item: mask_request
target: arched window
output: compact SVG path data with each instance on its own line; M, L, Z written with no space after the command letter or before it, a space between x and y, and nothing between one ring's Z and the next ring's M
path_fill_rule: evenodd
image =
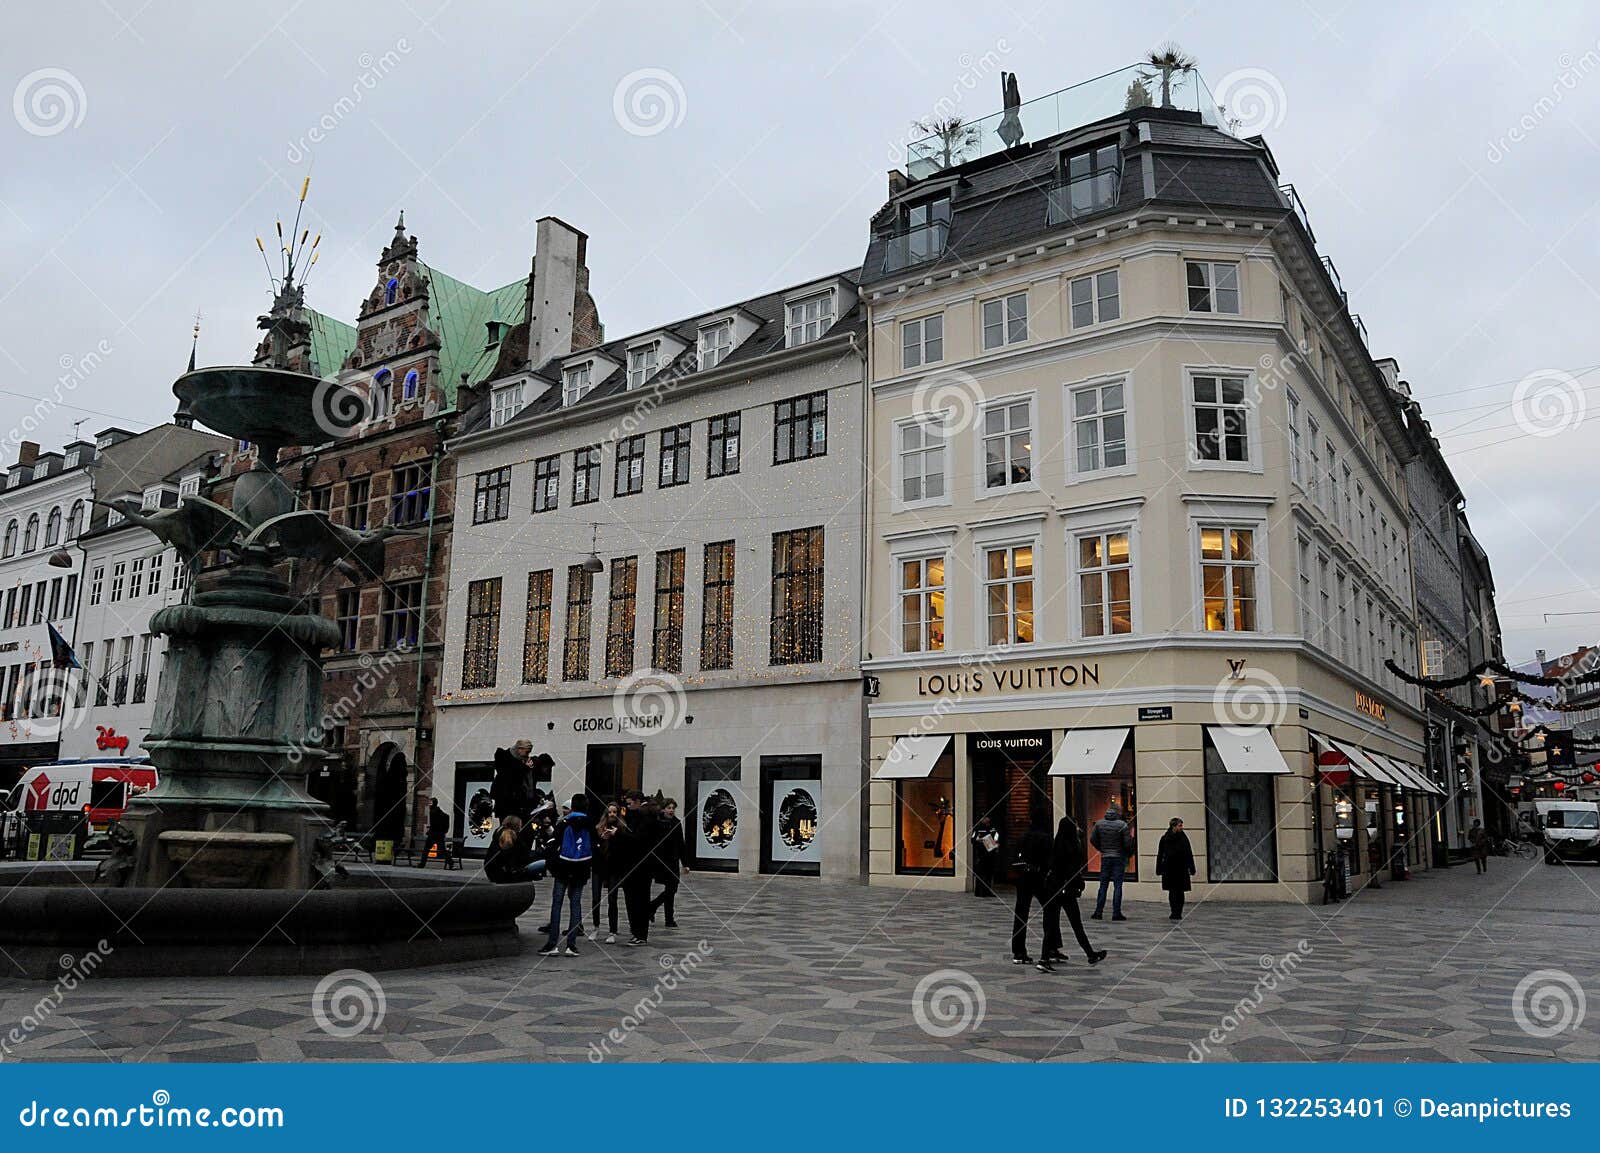
M14 517L9 523L5 531L3 547L0 551L0 555L7 557L14 556L17 550L19 530L19 522Z
M60 537L62 525L62 512L58 505L52 508L48 516L46 523L44 546L48 548L56 546L60 541Z
M40 523L40 518L36 512L28 519L24 534L22 551L26 553L34 551L38 546L38 538Z
M392 402L392 372L385 367L376 373L371 384L369 396L369 419L382 419L389 415Z
M385 288L385 305L391 305L396 303L398 297L399 285L397 278L390 278L387 282Z
M82 500L74 501L67 519L66 532L66 540L71 541L76 539L81 533L83 527L84 505Z
M404 380L403 391L403 398L407 400L415 399L418 395L419 387L419 375L416 369L409 370Z

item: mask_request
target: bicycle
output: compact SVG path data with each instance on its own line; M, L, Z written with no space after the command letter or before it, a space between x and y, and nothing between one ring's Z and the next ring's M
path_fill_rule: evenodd
M1510 838L1503 838L1492 845L1492 851L1499 856L1514 856L1521 859L1532 859L1538 854L1538 848L1530 841L1515 840Z

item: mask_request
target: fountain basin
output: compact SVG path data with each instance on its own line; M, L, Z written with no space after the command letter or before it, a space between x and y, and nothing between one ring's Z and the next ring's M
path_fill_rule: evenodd
M352 865L349 876L327 890L162 888L111 888L95 884L93 863L66 863L23 870L0 870L0 977L54 980L91 953L99 956L92 973L97 977L323 975L341 968L383 970L511 956L522 950L515 921L535 900L535 884L495 885L478 876L406 875L412 871Z

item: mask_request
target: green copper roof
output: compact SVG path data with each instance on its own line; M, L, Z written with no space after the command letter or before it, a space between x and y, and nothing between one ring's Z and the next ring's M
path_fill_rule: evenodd
M356 330L348 324L308 308L307 312L311 326L311 352L314 372L320 376L337 372L348 354L356 345Z
M515 325L524 319L526 281L522 278L487 293L428 266L422 265L430 282L430 325L441 339L438 383L445 396L447 406L453 407L463 372L470 383L478 383L494 366L496 353L487 347L487 323L493 320ZM336 372L356 343L357 329L327 315L307 309L312 328L312 354L314 370L320 375Z

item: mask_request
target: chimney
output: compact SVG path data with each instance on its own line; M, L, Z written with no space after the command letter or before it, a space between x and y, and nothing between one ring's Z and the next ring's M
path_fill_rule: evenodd
M1392 390L1399 391L1401 383L1398 362L1393 358L1380 358L1373 361L1383 376L1388 387Z
M580 289L587 280L586 257L586 235L555 217L538 219L531 305L532 313L529 335L529 363L536 368L553 358L573 352L574 320Z
M36 462L40 448L39 443L25 440L19 444L17 464L21 466L31 466Z
M888 195L891 200L904 191L908 186L908 180L905 174L897 169L891 169L888 174Z

